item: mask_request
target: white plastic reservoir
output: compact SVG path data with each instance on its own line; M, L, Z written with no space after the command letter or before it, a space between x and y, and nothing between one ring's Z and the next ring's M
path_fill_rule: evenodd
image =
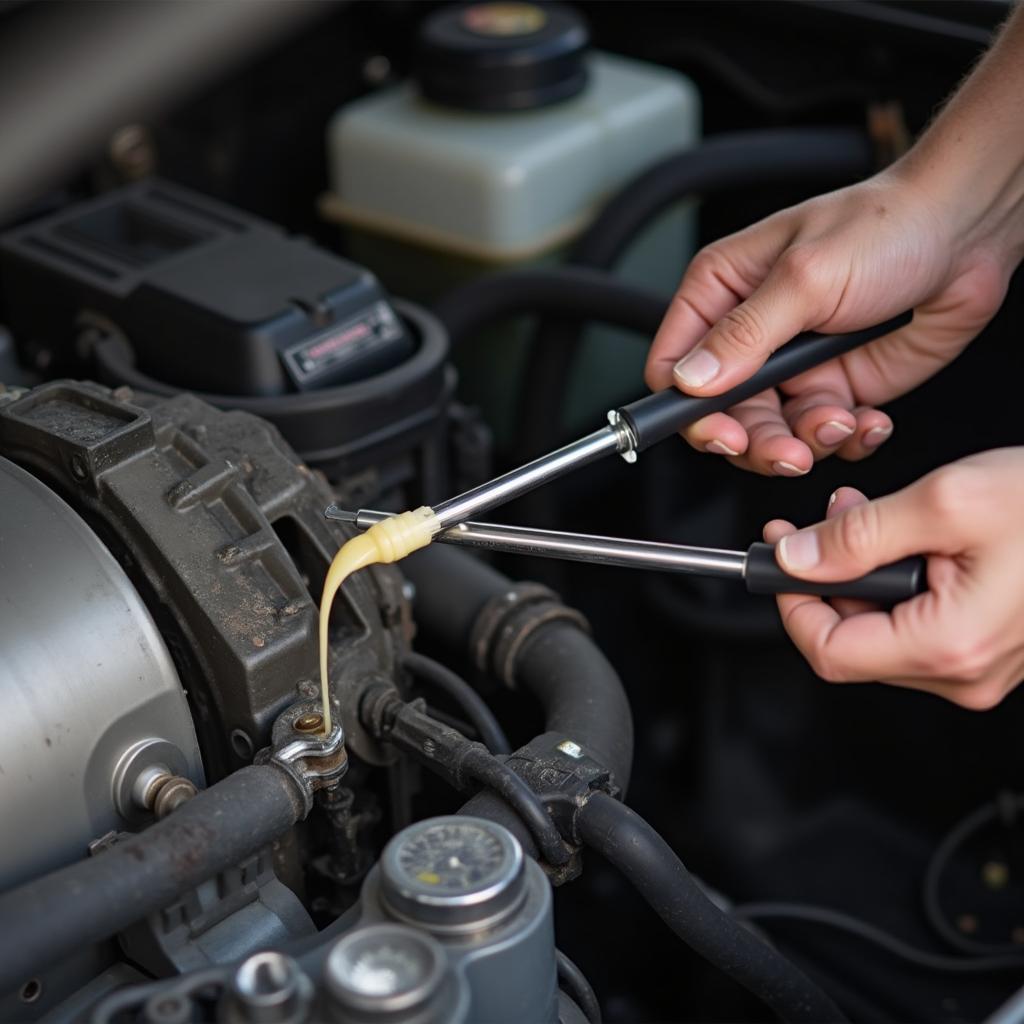
M428 303L445 290L493 267L557 261L608 198L633 177L667 154L692 146L700 134L700 95L688 78L670 69L592 50L586 57L589 78L583 91L569 99L533 110L484 112L442 106L423 98L412 81L392 86L346 105L330 120L327 136L331 189L323 204L324 214L346 226L352 256L371 267L392 291ZM644 346L622 332L593 327L588 333L563 416L566 423L587 419L602 402L640 396ZM501 439L511 428L528 324L522 321L456 354L464 397L481 405ZM639 238L617 269L623 277L670 295L693 248L693 217L689 207L679 206Z

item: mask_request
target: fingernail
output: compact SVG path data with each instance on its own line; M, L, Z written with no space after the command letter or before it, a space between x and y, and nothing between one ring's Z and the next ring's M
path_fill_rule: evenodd
M779 541L778 548L779 559L785 568L792 570L805 570L814 567L820 559L820 550L817 534L813 529L790 534Z
M682 358L674 367L674 375L684 385L690 387L700 387L710 382L718 373L720 365L716 357L706 350L699 349Z
M715 439L705 444L705 450L711 453L732 456L736 456L740 453L732 449L719 439Z
M879 446L893 433L893 427L883 427L879 426L871 429L863 436L863 445L868 448L875 448Z
M838 491L834 491L830 496L828 503L828 507L834 505L837 500L838 496Z
M817 441L822 445L828 447L839 445L854 433L854 428L834 419L821 425L815 433Z
M806 475L810 469L803 469L786 461L776 461L772 463L772 468L774 472L780 475L790 477L796 477Z

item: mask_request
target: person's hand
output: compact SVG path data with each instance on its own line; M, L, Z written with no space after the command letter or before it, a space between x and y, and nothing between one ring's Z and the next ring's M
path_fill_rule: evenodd
M855 186L827 194L781 212L703 249L691 262L650 350L645 375L648 386L657 391L673 384L694 396L725 392L755 372L773 352L803 330L845 332L873 325L909 308L915 309L911 325L787 382L780 391L767 391L723 413L709 415L683 432L692 447L729 457L737 465L768 475L798 476L808 472L814 461L834 452L852 461L869 455L893 433L892 420L874 407L912 389L953 359L987 323L1001 304L1014 263L997 243L960 229L942 203L896 168Z
M853 488L840 488L831 498L825 523L798 531L790 523L776 519L765 526L764 539L775 544L778 563L793 576L819 581L851 580L881 565L914 554L928 553L928 591L885 612L856 601L826 601L805 595L780 595L778 603L785 629L818 675L832 682L880 681L932 692L970 709L987 709L998 703L1024 676L1024 448L1009 448L972 456L935 471L903 490L871 502Z

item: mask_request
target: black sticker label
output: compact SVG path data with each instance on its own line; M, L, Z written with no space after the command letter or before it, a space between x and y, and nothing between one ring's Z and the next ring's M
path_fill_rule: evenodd
M366 351L402 337L403 328L395 313L386 302L380 301L340 327L332 327L329 331L306 340L286 350L284 354L293 372L297 383L301 384L355 358Z

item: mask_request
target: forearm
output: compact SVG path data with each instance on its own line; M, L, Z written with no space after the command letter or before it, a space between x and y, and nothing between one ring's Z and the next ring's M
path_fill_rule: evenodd
M954 239L967 246L994 246L1002 257L1015 265L1024 257L1024 8L1015 11L1004 27L997 41L914 147L892 170L911 181L934 201L938 214L952 225Z

